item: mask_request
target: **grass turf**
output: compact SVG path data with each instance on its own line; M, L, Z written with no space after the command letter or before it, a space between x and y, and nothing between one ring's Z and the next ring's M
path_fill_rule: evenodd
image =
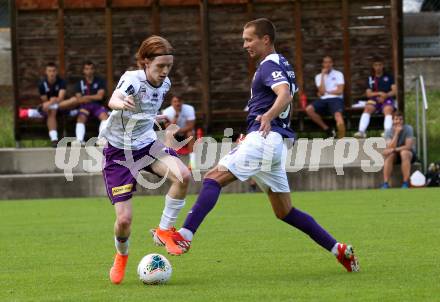
M331 255L298 231L275 219L265 196L260 194L222 195L218 205L199 230L190 253L180 257L169 257L174 271L170 283L163 286L144 286L137 280L136 265L143 255L154 252L165 253L162 248L153 246L147 230L158 223L163 204L162 197L137 197L134 201L134 216L130 258L125 279L122 285L114 286L108 281L108 272L114 251L112 229L114 219L113 208L105 198L15 201L0 201L0 301L380 301L438 301L440 294L438 278L440 271L440 211L439 189L395 190L294 193L293 198L295 205L311 214L339 240L353 243L359 256L362 271L357 274L347 274ZM183 214L187 212L196 197L190 196ZM185 216L181 215L178 226Z

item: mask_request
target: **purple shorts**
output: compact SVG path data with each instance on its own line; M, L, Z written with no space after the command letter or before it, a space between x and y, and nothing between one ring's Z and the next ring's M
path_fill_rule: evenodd
M380 113L380 115L383 111L383 108L386 106L392 106L395 110L395 106L394 99L391 97L387 98L383 103L381 103L377 101L377 97L373 97L367 101L367 105L368 104L375 106L375 113Z
M107 193L109 198L113 204L124 201L132 198L132 193L136 191L136 178L140 171L143 170L155 174L150 165L155 162L157 159L167 155L178 157L177 153L172 149L167 147L161 142L158 140L150 144L139 150L130 150L133 157L134 164L128 167L122 165L117 161L126 161L125 150L117 148L109 144L103 150L104 157L103 170L103 175ZM144 160L138 161L146 155L148 155Z
M95 116L97 119L102 112L108 113L107 112L106 108L100 103L98 102L89 102L91 103L81 104L79 107L79 114L77 115L84 115L87 117L89 117L91 115Z

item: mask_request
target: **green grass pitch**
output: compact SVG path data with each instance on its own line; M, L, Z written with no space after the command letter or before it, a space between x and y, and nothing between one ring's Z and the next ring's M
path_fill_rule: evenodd
M198 231L191 252L180 257L167 256L173 266L173 276L168 284L161 286L145 286L136 278L136 267L143 255L154 252L166 255L162 248L154 246L147 230L157 224L162 210L163 197L136 197L134 201L134 215L130 257L125 280L120 286L112 285L107 278L114 251L112 230L114 219L113 208L105 198L13 201L0 201L0 301L258 301L440 301L440 189L424 189L404 190L383 190L293 193L294 205L308 212L338 240L352 243L360 259L361 273L348 274L333 257L300 232L275 219L264 194L244 194L222 195L217 206ZM180 225L196 196L190 196L178 223Z

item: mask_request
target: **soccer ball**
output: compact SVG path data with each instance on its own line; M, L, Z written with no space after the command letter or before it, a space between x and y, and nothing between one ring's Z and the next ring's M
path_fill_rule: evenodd
M163 256L159 254L148 254L142 258L138 266L137 271L139 277L141 281L145 284L153 285L166 283L170 279L172 272L172 268L170 262Z

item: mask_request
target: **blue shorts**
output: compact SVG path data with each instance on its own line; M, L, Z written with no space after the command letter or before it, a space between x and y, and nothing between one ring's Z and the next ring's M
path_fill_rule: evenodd
M332 116L337 112L341 112L341 114L344 110L344 102L342 98L328 98L326 99L320 99L316 101L313 102L312 105L317 113L321 115L332 115Z

